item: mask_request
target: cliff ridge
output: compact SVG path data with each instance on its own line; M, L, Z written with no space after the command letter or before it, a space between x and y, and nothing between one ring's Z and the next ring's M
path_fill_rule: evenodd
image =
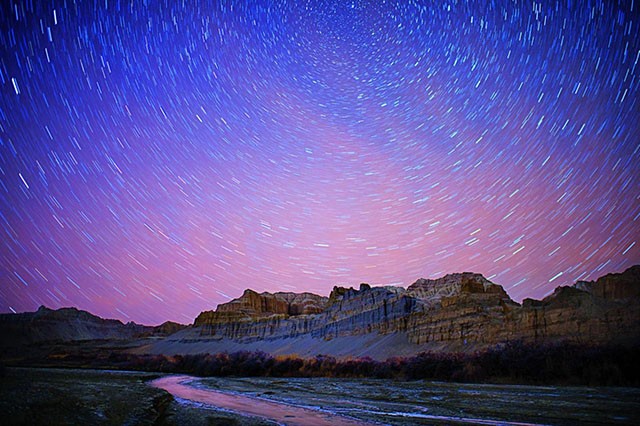
M469 272L449 274L437 279L418 279L408 287L373 287L363 282L358 288L334 287L328 298L308 293L260 293L247 289L241 297L220 305L216 310L201 313L196 320L192 331L181 335L181 339L208 343L213 353L216 345L211 342L246 344L259 347L261 342L308 338L326 342L357 336L375 340L390 335L400 335L416 350L477 350L510 340L541 343L548 343L564 340L577 342L634 344L640 342L640 266L634 266L621 273L607 275L591 282L581 281L572 286L559 287L551 294L541 300L525 299L521 305L512 300L503 287L490 281L480 274Z

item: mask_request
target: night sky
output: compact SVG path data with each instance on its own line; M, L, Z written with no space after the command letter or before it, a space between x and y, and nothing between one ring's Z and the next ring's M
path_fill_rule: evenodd
M261 291L310 291L327 296L334 285L401 285L454 272L476 271L504 287L514 299L541 298L558 286L619 271L640 262L640 63L640 1L511 2L325 1L180 2L176 1L78 1L6 0L0 9L0 312L76 306L104 317L154 324L169 320L190 324L198 313L239 296L246 287Z

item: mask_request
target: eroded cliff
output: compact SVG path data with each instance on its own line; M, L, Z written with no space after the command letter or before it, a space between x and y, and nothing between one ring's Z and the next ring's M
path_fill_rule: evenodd
M640 266L635 266L620 274L610 274L592 282L579 282L570 287L560 287L552 294L540 301L527 299L521 305L513 301L502 287L489 281L480 274L466 272L447 275L436 280L420 279L406 289L399 287L373 287L362 283L359 289L335 287L328 298L306 293L257 293L249 289L239 298L218 306L217 310L204 312L198 316L189 335L190 339L210 341L258 342L262 340L289 339L304 336L325 341L351 336L402 334L417 348L435 349L446 348L452 350L477 349L510 340L521 340L541 343L562 340L596 343L636 343L640 341Z

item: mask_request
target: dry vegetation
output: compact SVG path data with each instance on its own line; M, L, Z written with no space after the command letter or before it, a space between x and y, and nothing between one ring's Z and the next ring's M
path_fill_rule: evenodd
M640 347L578 345L574 343L559 343L545 346L512 342L483 351L470 354L425 352L412 357L395 357L380 361L369 358L338 358L322 355L310 358L303 358L295 356L272 356L263 352L237 352L229 353L177 355L172 356L132 354L124 348L85 344L78 346L57 345L40 347L36 350L26 351L23 357L4 358L4 362L11 365L92 368L188 374L206 377L214 376L223 377L231 376L298 377L380 378L402 380L413 380L424 379L462 382L626 386L640 386Z

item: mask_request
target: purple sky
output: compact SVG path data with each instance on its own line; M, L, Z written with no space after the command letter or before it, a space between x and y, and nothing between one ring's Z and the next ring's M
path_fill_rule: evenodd
M551 2L450 2L372 1L336 2L270 1L196 3L124 1L92 2L9 0L0 5L0 312L76 306L104 317L154 324L169 320L190 324L198 313L237 296L247 287L260 291L312 291L326 296L334 285L408 285L420 277L435 278L451 272L477 271L506 289L513 298L542 297L557 286L616 272L640 261L640 106L638 102L640 67L639 3L610 1L578 2L568 7Z

